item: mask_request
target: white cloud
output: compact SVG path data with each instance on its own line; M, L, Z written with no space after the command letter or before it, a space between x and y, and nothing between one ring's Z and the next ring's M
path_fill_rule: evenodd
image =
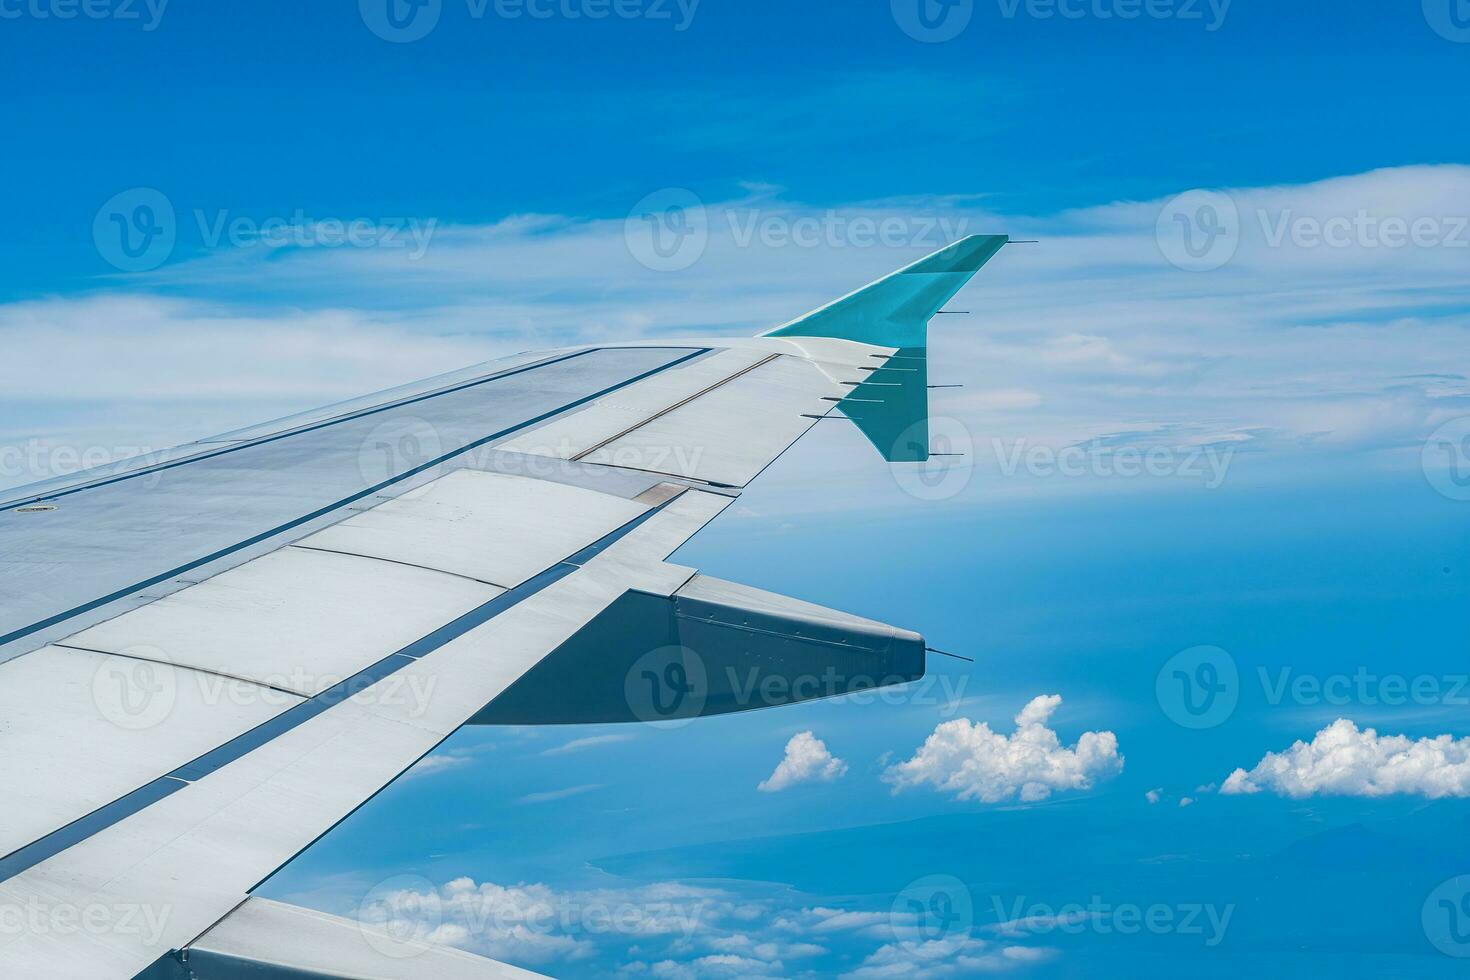
M1149 804L1156 804L1162 799L1163 793L1162 787L1146 791L1145 796Z
M533 804L556 801L594 791L603 788L604 784L582 784L553 790L528 794L513 801L519 804Z
M784 757L775 769L771 776L759 783L758 790L765 792L777 792L805 782L819 781L828 782L836 780L846 773L848 768L846 763L832 755L823 741L816 738L811 730L795 734L787 743Z
M446 771L460 768L475 761L472 756L445 753L429 755L416 764L406 773L407 777L421 777L433 775Z
M356 913L363 922L399 937L442 943L531 967L591 960L606 964L621 959L618 975L676 980L835 974L834 962L862 961L852 977L948 977L1013 968L1051 955L1048 949L1014 945L1029 936L1022 928L1004 936L1005 945L966 935L939 941L924 941L910 925L887 911L798 906L786 888L754 897L721 887L662 882L640 886L558 890L541 883L506 885L476 881L466 875L436 886L428 882L373 895ZM841 960L822 961L835 953Z
M1252 794L1267 790L1292 798L1322 795L1377 797L1398 794L1422 796L1433 799L1470 796L1470 737L1457 739L1448 734L1415 740L1403 735L1381 735L1373 728L1359 729L1351 720L1337 719L1308 742L1298 741L1282 753L1270 752L1249 771L1238 768L1221 785L1221 794Z
M606 734L575 739L561 745L544 750L540 755L547 756L554 756L574 753L601 746L620 743L632 740L635 736L631 734Z
M967 388L934 393L935 414L952 417L977 436L973 462L977 477L960 502L1096 488L1095 479L1006 477L995 446L1106 447L1113 452L1220 447L1278 464L1367 451L1416 468L1419 446L1436 425L1470 407L1470 318L1462 272L1467 249L1455 247L1308 246L1270 240L1281 222L1358 217L1438 220L1445 233L1470 191L1470 166L1401 167L1298 185L1231 190L1244 229L1235 259L1214 273L1185 273L1164 261L1154 233L1165 200L1115 203L1033 217L988 214L973 199L935 198L852 203L835 210L845 220L939 215L955 223L952 232L1007 231L1042 243L1006 249L956 303L976 316L941 318L932 331L949 378L964 378ZM148 274L108 281L108 292L0 305L0 389L8 394L0 450L33 437L89 447L161 447L511 352L598 340L757 333L911 260L935 245L778 247L739 243L747 220L823 219L828 211L757 188L731 201L708 201L712 238L702 260L680 273L654 273L635 262L623 238L623 220L522 214L482 227L440 221L428 253L414 262L403 249L225 249ZM832 503L809 494L810 473L843 482L845 507L869 507L895 492L859 434L830 425L809 436L799 463L769 473L762 484L764 507L779 516ZM1157 487L1154 478L1107 480L1107 488ZM65 368L55 361L57 335L68 338Z
M852 980L878 980L882 978L899 977L926 980L931 978L964 977L1009 970L1046 960L1053 955L1052 951L1043 948L1001 945L967 936L919 943L896 943L883 946L865 958L859 967L843 976Z
M940 724L911 759L888 768L883 777L896 791L925 784L956 795L960 799L995 803L1017 797L1026 802L1046 799L1053 792L1090 789L1096 780L1109 778L1122 770L1124 759L1119 754L1115 735L1110 731L1084 732L1073 746L1065 747L1047 722L1063 701L1059 695L1042 695L1029 702L1015 718L1016 730L1009 737L993 732L987 723L958 719Z

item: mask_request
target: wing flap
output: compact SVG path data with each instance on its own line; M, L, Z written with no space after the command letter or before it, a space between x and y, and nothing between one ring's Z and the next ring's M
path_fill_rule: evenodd
M64 644L185 666L246 679L305 696L315 696L438 627L502 593L504 589L435 571L360 556L286 547L65 639Z
M398 938L362 923L259 898L252 897L187 949L161 966L144 980L238 980L242 977L264 980L321 980L328 978L384 980L417 980L426 976L441 980L536 980L540 975L456 949L408 938Z
M765 361L727 383L636 428L580 458L586 462L654 472L729 487L743 487L814 424L813 416L826 412L832 405L822 399L843 395L848 390L807 360L781 355Z
M448 572L509 589L646 511L646 505L594 490L525 477L466 469L457 471L297 542L302 547L337 551Z

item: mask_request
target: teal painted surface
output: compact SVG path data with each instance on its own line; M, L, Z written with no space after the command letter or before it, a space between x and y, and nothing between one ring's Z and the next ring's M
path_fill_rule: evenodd
M854 422L887 462L925 462L929 457L927 374L927 353L924 347L901 349L879 369L868 373L869 380L855 387L838 405L839 409Z
M775 337L831 337L898 349L896 355L843 398L838 407L851 419L888 462L925 462L929 457L927 374L927 328L929 320L1009 241L1006 235L977 235L964 238L867 286L766 334Z
M1008 235L975 235L963 239L877 281L766 334L775 337L830 337L895 348L925 348L928 321L966 282L1008 242Z

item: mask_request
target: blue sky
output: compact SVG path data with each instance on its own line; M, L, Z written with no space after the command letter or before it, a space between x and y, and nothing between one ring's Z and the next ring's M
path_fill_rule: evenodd
M918 41L907 2L628 4L635 17L518 16L447 0L424 38L395 44L372 32L373 4L99 4L106 17L61 19L52 0L0 3L9 226L0 248L0 486L31 482L103 458L163 447L522 349L596 340L756 333L944 244L947 234L1006 232L1042 243L1002 252L932 331L934 393L936 425L971 454L929 495L887 472L857 434L821 426L676 559L724 577L910 627L977 662L936 661L931 681L875 704L839 701L709 720L676 732L614 728L465 731L269 884L269 894L347 914L389 899L443 938L556 976L1063 976L1452 976L1470 947L1438 904L1470 870L1465 658L1466 450L1470 146L1464 4L1178 3L1126 20L1127 0L1049 6L976 0L954 38ZM671 187L692 192L709 232L697 255L672 272L643 265L628 216ZM97 229L142 201L163 200L171 248L132 267ZM1040 799L1014 759L1018 713L1046 695L1060 697L1029 730L1063 772ZM1175 672L1230 687L1201 728ZM937 932L906 910L938 895L958 916ZM1204 205L1236 218L1222 253L1206 235ZM791 765L809 778L761 792L801 732ZM892 241L873 245L860 222L898 221ZM1175 232L1181 214L1209 249L1192 255ZM550 926L515 928L535 908L565 910ZM597 927L608 908L635 912L624 928ZM327 229L359 223L360 243L338 244ZM1423 234L1393 246L1394 221Z

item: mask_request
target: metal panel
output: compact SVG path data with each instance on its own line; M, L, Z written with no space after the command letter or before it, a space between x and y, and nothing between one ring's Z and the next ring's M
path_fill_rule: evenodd
M783 355L636 429L583 457L584 461L652 471L729 486L744 486L814 423L807 415L825 413L833 404L822 400L824 396L837 397L848 391L808 361Z
M579 487L490 472L461 470L300 541L299 546L373 557L451 572L509 589L648 510L643 504Z
M496 447L504 450L572 460L709 388L725 381L765 359L770 353L757 350L725 350L656 375L598 399L579 411L528 431Z
M0 665L0 781L6 800L0 825L0 854L6 854L84 815L299 703L301 698L238 681L174 667L84 651L50 647Z
M415 980L427 976L440 980L533 980L541 975L456 949L428 943L395 939L354 921L259 898L249 899L189 948L189 974L198 980L242 980L247 977L263 980L303 980L326 977L371 977L377 980Z
M0 885L0 903L148 908L168 912L159 935L111 932L62 937L49 932L0 933L0 963L7 975L61 977L132 976L170 948L182 947L245 898L249 889L407 768L619 594L624 586L589 565L372 687L310 719L245 756ZM403 696L403 684L415 675L426 679L427 700Z
M67 645L167 662L243 678L304 695L314 695L498 595L504 590L460 577L375 559L291 547L275 552L66 639Z
M362 499L409 488L422 467L434 467L421 482L472 461L473 450L554 412L573 409L599 395L698 355L697 351L653 347L638 349L591 349L397 405L334 418L254 442L222 444L187 462L63 492L56 511L28 514L0 509L0 659L7 659L116 614L144 589L170 591L178 575L200 579L316 529Z

